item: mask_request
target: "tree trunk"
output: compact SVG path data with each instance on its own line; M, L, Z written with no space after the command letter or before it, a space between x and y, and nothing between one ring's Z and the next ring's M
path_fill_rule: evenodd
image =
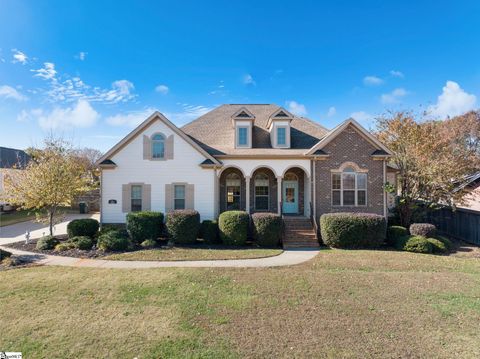
M49 212L49 227L50 235L53 236L53 223L54 213L54 209L50 209Z

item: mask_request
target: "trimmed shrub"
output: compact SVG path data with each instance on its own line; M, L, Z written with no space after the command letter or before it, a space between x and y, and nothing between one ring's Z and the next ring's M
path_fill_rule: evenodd
M148 239L144 241L140 244L141 246L142 247L147 249L149 248L153 248L157 246L157 242L151 239Z
M219 227L219 232L221 240L224 244L229 245L243 245L246 243L247 239L249 223L249 214L244 211L227 211L220 214L218 223Z
M79 236L71 238L68 240L73 244L75 248L77 248L81 250L90 250L93 246L94 242L90 237L84 236Z
M427 238L427 242L428 240L431 244L433 253L446 253L447 251L447 249L444 243L439 240L435 238Z
M389 226L387 229L387 244L392 245L394 245L397 241L400 238L408 235L408 231L405 227L399 226Z
M218 243L219 241L219 237L218 222L213 220L204 220L201 224L199 237L203 239L205 243Z
M126 219L126 229L129 235L133 242L139 244L148 239L156 240L162 234L164 226L164 217L163 213L159 212L149 211L143 211L139 212L132 212L127 214Z
M254 238L260 246L268 246L266 247L278 246L281 237L283 225L283 221L280 215L272 213L254 213L251 217L252 217Z
M386 221L384 217L379 215L366 213L330 213L320 216L321 237L324 243L328 246L336 248L372 248L381 246L384 243L386 235Z
M75 248L75 244L71 242L63 242L58 244L57 244L54 249L55 252L60 252L69 250Z
M425 238L431 237L435 237L437 232L435 225L427 223L413 223L415 224L411 224L409 230L411 235L420 236L427 237Z
M200 228L200 216L198 212L194 210L175 210L168 213L167 216L166 225L167 231L171 239L176 243L180 243L184 244L195 243L197 240Z
M409 236L405 243L403 247L403 250L410 252L421 253L427 254L428 253L432 253L433 251L433 247L431 243L425 237L421 236L418 236L413 235Z
M130 247L131 243L128 237L124 236L118 231L111 231L98 237L97 245L98 249L106 251L121 251L126 250Z
M86 218L82 219L75 219L68 223L67 228L67 233L69 238L81 236L94 237L97 232L98 232L99 228L99 223L97 220L90 218Z
M54 249L57 244L59 244L59 241L55 237L48 235L39 239L36 244L36 249L41 250L50 250Z
M443 236L438 236L435 238L442 242L445 246L447 250L451 250L453 247L453 243L447 238Z

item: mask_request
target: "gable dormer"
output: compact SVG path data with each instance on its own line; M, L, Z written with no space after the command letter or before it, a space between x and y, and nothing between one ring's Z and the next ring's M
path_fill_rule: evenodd
M290 131L290 123L294 116L283 108L278 108L270 117L267 123L267 127L270 133L271 145L274 148L290 148L291 144Z
M252 135L253 125L255 120L255 116L247 109L242 106L232 117L232 124L235 133L234 138L235 143L234 144L235 148L252 148Z

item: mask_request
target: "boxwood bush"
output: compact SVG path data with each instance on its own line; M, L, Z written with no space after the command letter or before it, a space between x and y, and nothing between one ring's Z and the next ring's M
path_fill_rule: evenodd
M44 236L37 241L36 245L36 249L41 250L50 250L54 249L57 244L59 244L59 240L57 239L53 236L47 235L48 236Z
M200 216L198 212L194 210L178 210L170 211L167 215L166 225L167 231L171 239L176 243L187 244L196 243L199 234L200 226Z
M98 237L97 245L98 249L106 251L120 251L127 250L131 246L131 242L128 237L124 236L120 231L110 231Z
M164 217L163 213L159 212L151 211L142 211L138 212L132 212L127 214L126 219L126 229L130 237L134 243L139 244L143 242L144 240L149 239L157 240L163 232L164 226Z
M447 252L447 248L445 244L441 241L439 239L433 238L427 238L427 242L428 240L431 244L433 253L445 253Z
M453 243L447 238L443 236L438 236L435 238L442 242L445 246L447 250L451 250L453 247Z
M324 243L328 246L338 248L372 248L381 246L384 243L386 235L386 221L384 217L379 215L366 213L330 213L324 214L320 217L321 236Z
M400 242L396 247L405 251L419 253L425 253L425 254L433 252L433 247L431 243L428 239L422 236L411 235L402 238L398 241Z
M218 222L214 220L204 220L201 224L199 237L203 239L205 243L213 244L214 243L218 243L219 241L219 237Z
M99 228L99 223L97 220L90 218L85 218L83 219L75 219L68 223L67 228L67 233L69 238L80 236L94 237L97 232Z
M410 225L409 230L411 235L420 236L422 236L428 238L430 237L433 238L436 236L437 232L436 226L432 224L426 223L414 223Z
M250 217L252 218L254 238L257 243L261 246L265 246L269 247L278 246L281 238L283 225L283 221L280 215L272 213L255 213Z
M68 242L62 242L56 245L54 249L55 252L61 252L66 251L72 249L76 248L75 247L74 243L70 242L66 241Z
M243 245L246 243L248 234L249 222L250 218L248 213L244 211L227 211L220 214L218 222L220 238L223 243L227 245Z
M78 237L73 237L68 240L73 244L75 248L77 248L81 250L90 250L93 246L94 242L90 237L86 236L76 236Z
M408 231L405 227L399 226L389 226L387 229L387 235L386 240L387 238L387 244L392 245L396 243L399 238L404 237L408 235Z

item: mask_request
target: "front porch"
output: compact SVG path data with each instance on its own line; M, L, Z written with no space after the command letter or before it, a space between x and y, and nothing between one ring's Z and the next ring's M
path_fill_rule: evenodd
M267 165L260 165L250 169L236 165L228 165L217 172L217 208L219 213L229 210L243 210L252 214L258 212L269 212L287 215L295 215L310 216L310 172L305 168L293 165L285 168L277 168Z

